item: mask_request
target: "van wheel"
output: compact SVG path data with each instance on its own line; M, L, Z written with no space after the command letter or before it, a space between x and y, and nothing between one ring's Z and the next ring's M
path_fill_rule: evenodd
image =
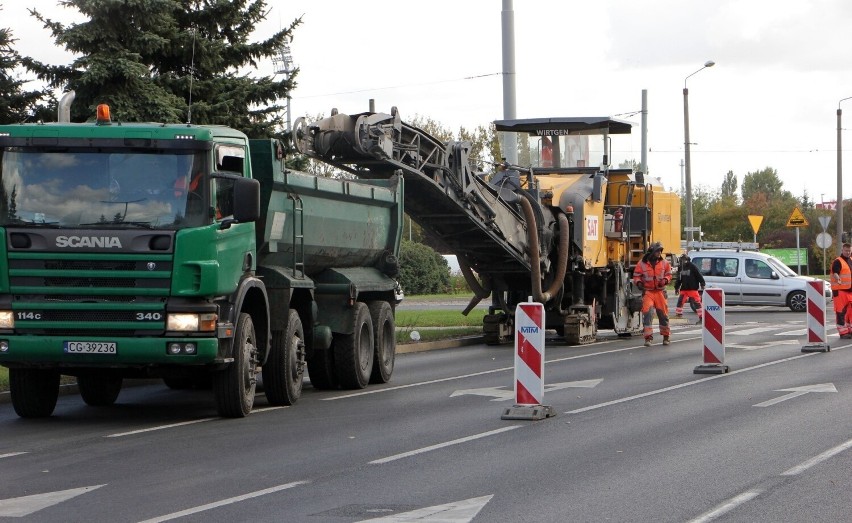
M788 306L792 311L797 312L805 312L807 305L807 300L806 295L804 291L794 291L789 295L788 300Z

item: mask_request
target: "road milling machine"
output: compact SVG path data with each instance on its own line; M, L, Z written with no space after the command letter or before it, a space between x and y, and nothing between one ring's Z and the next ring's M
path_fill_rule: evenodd
M396 174L404 176L405 204L408 215L443 246L445 252L457 255L462 272L476 296L464 311L465 315L482 300L490 297L489 313L484 317L483 331L487 344L498 344L513 339L515 306L531 298L545 305L546 328L557 332L569 345L594 342L599 329L610 329L625 337L641 332L641 292L631 284L632 271L652 241L661 241L671 257L680 245L680 198L631 168L612 168L612 137L631 133L631 123L609 118L545 118L495 121L496 131L518 133L519 165L498 164L493 173L478 172L470 156L471 143L459 141L442 142L417 127L403 123L395 107L390 114L371 112L348 115L333 110L331 116L317 121L297 120L294 126L294 142L298 151L364 179L389 178Z

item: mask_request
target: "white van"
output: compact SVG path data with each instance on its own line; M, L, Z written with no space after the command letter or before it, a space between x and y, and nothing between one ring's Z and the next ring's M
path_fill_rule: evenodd
M704 277L707 287L721 288L725 293L725 304L730 305L770 305L785 306L796 312L804 312L807 306L806 283L815 279L798 275L777 258L764 253L748 251L718 250L690 251L689 256ZM824 286L826 298L831 300L831 284L826 281Z

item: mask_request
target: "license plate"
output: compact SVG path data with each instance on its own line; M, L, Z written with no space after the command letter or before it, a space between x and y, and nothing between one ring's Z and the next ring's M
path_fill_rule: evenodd
M76 341L65 341L63 343L64 353L83 354L117 354L117 346L115 342Z

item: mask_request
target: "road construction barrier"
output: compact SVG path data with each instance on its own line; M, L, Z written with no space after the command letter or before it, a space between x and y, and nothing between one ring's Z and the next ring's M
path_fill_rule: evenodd
M702 339L703 349L703 364L696 366L694 370L694 374L721 374L729 372L729 367L724 364L725 358L725 295L723 289L713 288L705 288L702 299L703 317Z
M504 410L501 419L540 419L556 415L552 407L543 405L544 387L545 339L545 314L543 304L533 302L531 297L528 302L519 303L515 310L514 361L514 378L515 406Z
M823 280L815 280L807 283L806 288L807 305L806 309L807 315L807 341L801 348L801 352L826 352L830 351L830 347L827 341L826 326L825 322L826 318L826 303L824 291L825 283Z

